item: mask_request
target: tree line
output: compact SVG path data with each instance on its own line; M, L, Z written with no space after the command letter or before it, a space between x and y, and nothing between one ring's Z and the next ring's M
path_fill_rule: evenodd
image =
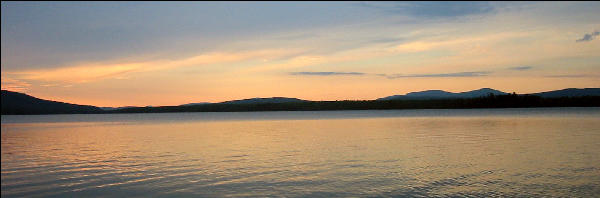
M354 100L332 101L311 101L280 103L229 104L218 103L187 106L138 107L114 110L105 112L112 113L150 113L173 112L231 112L254 111L310 111L333 110L375 110L398 109L454 109L477 108L516 108L539 107L596 107L600 106L600 96L565 97L553 98L543 98L539 96L531 95L519 95L512 93L513 94L499 95L490 94L484 97L474 98L459 98L416 100L405 99L393 100Z

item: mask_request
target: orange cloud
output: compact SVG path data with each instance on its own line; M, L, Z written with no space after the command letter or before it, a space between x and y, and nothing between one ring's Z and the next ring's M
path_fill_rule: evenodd
M99 63L83 64L72 66L48 69L42 69L8 72L3 72L19 79L31 80L47 82L77 83L83 83L96 80L109 78L126 79L128 74L139 72L145 72L170 69L181 67L210 65L235 62L252 59L262 60L280 58L298 52L290 50L260 50L256 51L251 51L228 53L221 52L209 53L177 60L157 60L141 62L125 63Z
M27 83L27 82L15 79L14 79L8 77L2 76L1 79L2 90L6 90L19 92L23 92L27 90L27 88L31 86L31 84Z

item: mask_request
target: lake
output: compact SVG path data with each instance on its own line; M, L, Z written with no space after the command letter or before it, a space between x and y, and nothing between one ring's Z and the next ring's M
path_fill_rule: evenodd
M180 113L144 114L34 115L1 115L1 194L3 198L10 197L543 197L592 197L600 195L600 108L526 108L522 109L462 109L274 112Z

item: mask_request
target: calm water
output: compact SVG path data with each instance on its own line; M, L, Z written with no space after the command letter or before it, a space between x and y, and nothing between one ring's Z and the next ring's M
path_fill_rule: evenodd
M470 197L592 197L600 195L600 108L538 108L533 109L342 111L308 112L184 113L97 115L2 116L1 135L1 197L178 197Z

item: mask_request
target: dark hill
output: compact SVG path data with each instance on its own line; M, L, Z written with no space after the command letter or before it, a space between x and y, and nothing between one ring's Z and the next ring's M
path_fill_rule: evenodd
M568 97L572 97L591 96L600 96L600 88L585 88L581 89L575 88L570 88L566 89L552 91L530 94L534 95L546 98Z
M420 100L441 99L476 98L480 97L484 97L490 94L499 95L504 95L508 94L508 93L488 88L484 88L480 89L466 92L455 93L439 90L432 90L408 93L404 95L395 95L377 99L378 100ZM521 95L532 95L539 96L543 98L575 97L592 96L600 96L600 88L584 88L580 89L576 88L568 88L566 89L543 92L538 93L520 94Z
M223 102L220 104L257 104L276 103L274 104L281 103L286 103L303 102L307 102L304 100L299 99L295 98L277 97L272 97L270 98L254 98L248 99L236 100Z
M440 99L463 98L471 98L482 97L486 96L490 93L496 95L503 95L507 94L507 93L492 89L488 88L484 88L480 89L466 92L455 93L439 90L432 90L408 93L404 95L395 95L377 99L378 100L419 100Z
M1 92L1 114L5 115L6 114L66 114L89 113L100 113L104 112L100 108L92 106L84 105L79 105L53 101L40 99L21 93L3 90Z
M600 107L600 88L568 89L528 94L511 94L487 88L467 92L453 93L440 90L425 91L387 97L376 100L369 100L319 101L311 101L294 98L277 97L269 98L256 98L228 101L219 103L195 104L175 106L115 108L107 108L103 110L98 107L45 100L20 93L2 90L1 100L2 108L2 114L64 114L91 113L150 113L173 112L225 112L248 111L309 111L332 110L356 110L379 109L418 109L447 108L451 109L460 108L512 108L535 107Z

